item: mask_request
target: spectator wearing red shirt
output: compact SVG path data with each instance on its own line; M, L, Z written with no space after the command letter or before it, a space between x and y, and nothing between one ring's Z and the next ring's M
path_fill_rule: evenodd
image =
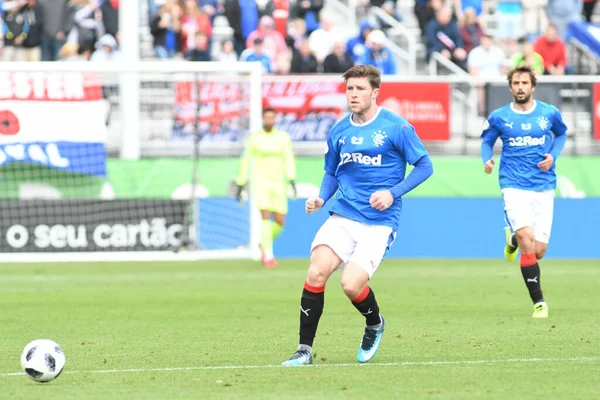
M567 60L565 44L558 36L556 26L549 24L544 35L539 37L534 44L534 51L541 55L544 61L544 74L549 75L565 75L567 66Z
M181 28L182 48L183 52L195 48L196 39L196 32L203 32L209 40L209 46L211 42L210 40L212 36L212 25L208 16L201 11L196 0L187 0L185 3L185 14L181 20Z
M468 53L474 48L480 45L480 40L484 34L482 29L477 19L476 10L470 7L464 10L463 18L461 22L460 32L463 40L463 47L467 53Z

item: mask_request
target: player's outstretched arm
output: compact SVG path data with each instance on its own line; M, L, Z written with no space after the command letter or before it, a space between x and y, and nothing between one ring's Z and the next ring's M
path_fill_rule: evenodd
M414 168L404 180L397 185L391 188L390 192L393 198L395 199L399 198L414 189L430 177L433 173L433 167L431 159L428 155L424 155L414 163Z

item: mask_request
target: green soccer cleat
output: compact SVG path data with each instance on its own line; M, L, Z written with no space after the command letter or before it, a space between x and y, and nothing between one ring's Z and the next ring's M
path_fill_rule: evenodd
M518 254L518 247L514 247L511 242L512 234L510 228L506 227L505 230L506 242L504 250L504 255L507 261L511 262L515 260Z
M311 365L313 362L313 358L311 352L304 350L297 350L294 354L290 359L282 363L282 366L294 366Z
M534 312L532 316L534 318L548 318L549 314L549 309L546 303L544 302L539 302L534 305Z

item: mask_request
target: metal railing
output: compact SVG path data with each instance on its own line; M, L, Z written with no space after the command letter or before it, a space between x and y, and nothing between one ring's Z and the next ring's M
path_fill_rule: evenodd
M460 76L468 76L469 74L461 68L445 57L438 52L431 53L429 64L429 75L434 76L440 75L438 69L440 65L448 69L452 74Z
M584 67L588 69L587 73L591 75L597 75L599 70L600 58L588 48L588 47L577 40L571 39L568 43L572 49L576 53L576 57L570 57L575 58L574 62L577 66L578 71Z
M407 70L409 75L416 75L416 60L417 56L416 52L417 44L416 39L413 32L383 10L378 7L371 7L371 12L378 18L387 24L391 27L388 31L388 36L397 35L402 37L407 42L407 49L405 50L395 44L392 47L388 42L388 47L395 53L397 57L407 64Z

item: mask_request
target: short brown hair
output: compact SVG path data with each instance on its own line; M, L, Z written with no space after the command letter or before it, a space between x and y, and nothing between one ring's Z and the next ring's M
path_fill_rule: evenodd
M529 74L532 86L533 87L535 87L537 83L537 79L535 74L532 69L528 66L518 66L509 71L507 78L510 87L514 74L521 73Z
M367 77L370 85L374 89L380 88L381 84L381 72L375 67L371 65L359 65L352 67L344 73L343 78L346 83L349 78L360 78Z

